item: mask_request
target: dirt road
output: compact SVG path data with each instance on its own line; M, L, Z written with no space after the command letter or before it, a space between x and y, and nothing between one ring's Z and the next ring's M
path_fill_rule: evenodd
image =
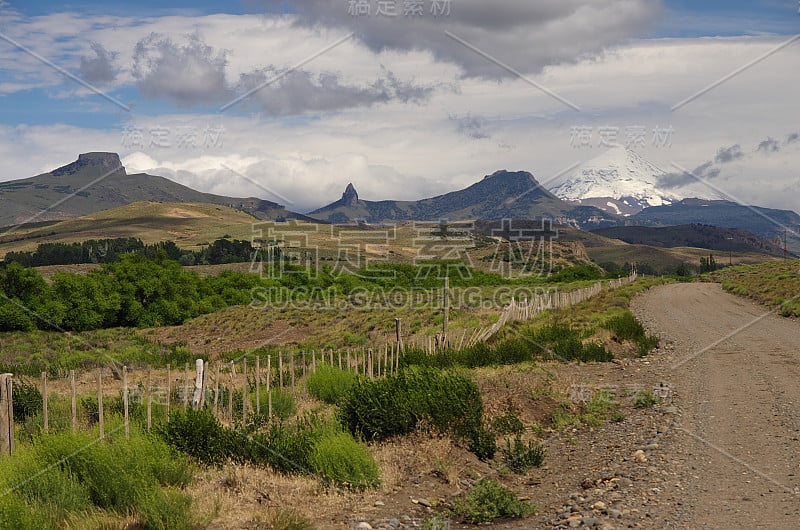
M656 375L672 385L680 412L665 449L670 453L669 472L682 494L679 501L663 507L674 513L661 512L665 526L685 528L800 528L800 340L800 323L768 313L764 307L723 292L718 285L693 283L660 286L635 299L632 309L651 332L656 332L667 342L669 354L654 361L652 368Z

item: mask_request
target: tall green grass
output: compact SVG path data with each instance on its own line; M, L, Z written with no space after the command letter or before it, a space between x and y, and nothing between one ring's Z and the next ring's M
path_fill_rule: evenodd
M21 445L14 455L0 460L0 487L8 493L0 498L0 528L60 528L103 510L122 517L132 515L146 528L192 528L194 524L189 496L180 490L192 480L192 469L188 460L155 437L135 432L127 439L113 435L104 441L99 441L96 432L46 434L37 437L30 443Z

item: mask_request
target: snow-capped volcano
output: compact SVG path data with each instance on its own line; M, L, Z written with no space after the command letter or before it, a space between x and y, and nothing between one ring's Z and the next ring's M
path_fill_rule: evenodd
M637 153L622 146L615 146L580 166L549 190L562 199L593 206L615 214L631 215L649 206L659 206L672 204L682 198L669 191L659 188L658 179L666 173L641 157Z

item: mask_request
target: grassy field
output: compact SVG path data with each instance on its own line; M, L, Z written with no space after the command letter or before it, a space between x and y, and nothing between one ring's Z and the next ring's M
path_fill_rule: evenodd
M751 298L779 311L783 316L800 317L800 260L780 260L754 265L745 265L726 268L705 275L706 279L720 283L726 291Z

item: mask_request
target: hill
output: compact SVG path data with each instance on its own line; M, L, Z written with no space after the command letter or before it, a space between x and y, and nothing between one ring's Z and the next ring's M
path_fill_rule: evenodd
M778 239L782 239L786 230L787 246L790 252L796 253L800 252L800 215L790 210L782 210L737 204L731 201L695 199L685 199L673 204L646 208L630 218L630 222L639 225L660 226L696 223L749 231L776 244Z
M248 213L221 205L202 203L160 203L143 201L55 223L47 223L43 226L25 227L4 235L0 236L0 257L10 251L34 250L39 243L68 243L96 239L107 239L125 237L140 238L145 244L168 240L174 241L182 248L193 249L227 235L237 239L252 240L252 224L259 221Z
M700 224L690 224L665 227L626 226L597 229L591 232L610 238L618 239L631 244L645 245L670 248L677 247L693 247L728 252L759 252L774 256L783 256L783 248L748 231L729 228L723 228Z
M453 221L483 219L532 219L544 217L552 218L561 223L576 226L607 226L616 222L617 217L590 206L578 206L563 201L542 187L530 173L522 171L512 172L502 170L486 176L481 180L464 189L433 197L414 201L368 201L360 198L352 184L348 185L340 199L307 215L326 222L343 223L358 220L374 223L408 220L431 221L446 219Z
M58 221L142 201L193 203L212 203L242 210L262 219L305 218L301 215L287 210L282 205L253 197L245 198L228 197L200 192L162 177L141 173L128 175L116 153L91 152L78 155L78 160L47 173L24 179L0 182L0 226L11 226L29 222Z

